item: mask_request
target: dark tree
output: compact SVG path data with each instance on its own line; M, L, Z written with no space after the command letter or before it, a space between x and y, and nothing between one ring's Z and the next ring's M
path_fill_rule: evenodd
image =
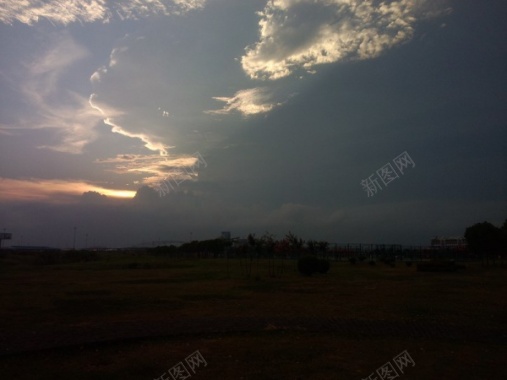
M488 262L490 257L500 252L502 236L501 230L490 223L485 221L486 222L475 224L467 228L464 235L467 241L469 247L472 251L480 256L482 260Z
M250 234L247 236L247 240L250 247L255 248L257 241L255 237L255 234Z
M260 244L262 248L262 251L267 254L270 255L274 252L274 250L276 243L275 237L274 235L269 233L270 232L265 232L265 234L258 240L260 240Z
M285 237L285 238L288 242L291 249L297 252L301 251L305 243L303 239L299 238L291 232L289 231L288 235L287 233Z
M501 244L500 251L502 265L504 265L504 260L507 255L507 218L500 229L500 246Z
M317 242L314 240L311 239L307 241L306 246L307 244L307 249L309 253L314 254L317 250Z
M268 257L268 277L275 277L276 273L275 254L274 255L276 242L274 235L266 231L264 235L259 239L261 247L261 250L264 256Z
M319 241L317 244L318 250L322 255L323 257L327 257L328 247L329 249L329 243L326 241Z

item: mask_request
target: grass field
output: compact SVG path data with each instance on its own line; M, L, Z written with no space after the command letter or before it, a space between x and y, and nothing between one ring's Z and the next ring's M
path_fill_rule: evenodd
M465 271L454 273L422 273L399 262L394 268L379 264L371 266L366 263L333 262L328 275L304 277L295 272L295 261L285 261L281 277L268 277L268 261L254 261L251 276L246 278L239 259L200 259L188 260L136 254L101 254L98 261L69 264L37 265L33 256L9 253L0 258L0 376L7 379L142 379L171 378L166 371L198 350L207 362L196 368L190 379L364 379L406 349L416 363L404 369L399 379L503 379L507 373L504 363L507 353L507 293L506 268L490 267L467 263Z

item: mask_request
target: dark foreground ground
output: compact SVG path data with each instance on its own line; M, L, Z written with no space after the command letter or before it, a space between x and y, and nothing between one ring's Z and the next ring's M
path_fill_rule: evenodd
M394 268L379 264L375 266L334 262L328 275L302 277L294 271L294 261L275 262L276 269L284 269L280 277L269 277L268 261L253 262L250 278L245 275L245 262L238 260L186 260L140 255L100 255L100 260L85 263L41 265L32 257L9 254L0 258L0 376L7 379L173 379L167 371L182 362L192 379L364 379L389 362L398 372L398 379L505 379L507 372L507 293L506 268L490 267L469 263L464 271L456 273L421 273L400 263ZM400 370L394 358L405 350L412 360ZM185 360L197 351L202 357L191 367Z

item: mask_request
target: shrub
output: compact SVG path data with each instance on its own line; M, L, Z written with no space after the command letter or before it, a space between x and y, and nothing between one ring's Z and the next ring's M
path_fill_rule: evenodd
M384 256L381 260L385 265L393 267L395 266L395 259L392 257L388 256Z
M350 257L349 260L350 263L352 264L356 264L357 259L354 257Z
M417 264L417 271L426 272L454 272L460 269L464 269L464 266L457 266L454 261L435 261L437 260L433 261Z
M307 256L299 259L297 264L299 272L304 275L310 276L315 273L322 273L324 274L328 272L330 268L330 264L328 260L321 260L314 256Z
M328 260L322 259L320 260L319 261L320 266L319 271L320 273L325 274L330 270L330 263Z
M362 254L361 253L358 257L359 261L362 262L366 259L366 256Z
M308 257L303 257L299 259L297 264L298 268L298 270L301 274L309 276L313 273L317 271L319 263L318 258L317 258L313 256L306 256Z
M406 261L405 263L407 267L413 266L412 265L412 261Z
M370 260L369 263L369 265L374 266L376 265L376 262L374 260Z

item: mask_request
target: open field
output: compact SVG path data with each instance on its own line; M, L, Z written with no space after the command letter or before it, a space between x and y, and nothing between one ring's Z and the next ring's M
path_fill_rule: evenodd
M71 264L35 265L32 256L9 254L0 258L0 374L10 379L155 379L198 349L208 363L196 369L193 379L363 379L406 349L416 364L405 368L399 379L476 379L505 378L504 359L507 355L507 293L506 268L485 267L468 263L465 271L456 273L421 273L400 263L394 268L388 266L334 262L328 275L303 277L295 273L295 261L285 261L281 277L268 277L268 261L254 261L250 278L245 277L240 260L210 259L190 260L131 254L103 254L98 261Z

